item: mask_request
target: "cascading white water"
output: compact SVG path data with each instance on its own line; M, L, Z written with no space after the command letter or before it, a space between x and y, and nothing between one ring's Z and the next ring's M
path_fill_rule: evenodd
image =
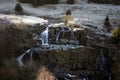
M41 36L40 40L42 41L42 45L49 45L48 42L48 33L49 27L47 27L45 31L42 32L40 36Z
M56 43L58 41L61 31L59 31L56 38Z
M22 61L23 57L27 54L30 54L31 56L30 58L32 59L32 55L31 49L28 49L28 50L18 57L17 60L19 62L19 66L22 67L24 65ZM31 65L31 60L30 63Z
M61 33L63 33L63 40L64 38L64 33L65 35L64 31L65 31L63 27L58 33L56 38L56 42L57 42L59 38Z
M26 53L25 53L21 55L17 58L17 60L19 63L19 65L20 67L24 65L22 61L23 58Z
M64 40L65 29L63 27L62 30L61 30L63 34L63 38Z
M32 58L33 54L31 51L30 56L30 61L29 65L31 66L32 62Z

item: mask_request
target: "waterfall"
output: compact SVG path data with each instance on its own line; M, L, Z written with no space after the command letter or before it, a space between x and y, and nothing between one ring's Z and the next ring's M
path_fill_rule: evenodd
M62 36L63 40L65 37L64 34L65 36L65 31L63 31Z
M22 59L26 53L25 53L21 55L17 58L17 60L19 63L19 65L20 67L24 65L22 61Z
M68 31L69 32L70 30L70 41L74 42L75 44L75 35L73 30L68 28L67 30L66 27L61 27L61 28L57 34L56 39L56 43L59 39L61 33L63 35L61 36L62 40L64 40L68 37L65 37L66 32ZM76 43L78 44L77 40Z
M62 34L62 39L66 38L64 37L65 33L65 29L64 26L61 30Z
M61 31L59 31L56 38L56 43L58 41Z
M22 59L23 59L23 57L27 54L29 54L30 53L32 57L32 52L31 52L31 49L29 49L17 58L17 60L19 62L19 66L22 67L24 64L23 64ZM30 64L32 63L30 62ZM31 53L30 52L31 52ZM31 59L32 59L32 58Z
M96 67L97 65L98 70L103 71L105 71L106 67L106 61L104 56L103 53L100 53L97 58L96 61L96 65L97 63Z
M48 42L48 33L49 27L47 27L46 30L43 31L40 36L41 37L40 40L42 41L42 45L49 45Z
M65 29L64 28L60 28L62 29L58 32L56 39L56 43L57 42L59 38L61 33L62 33L62 37L64 40L64 36L65 32L64 33Z
M31 51L30 56L30 61L29 65L31 66L32 62L32 58L33 54Z

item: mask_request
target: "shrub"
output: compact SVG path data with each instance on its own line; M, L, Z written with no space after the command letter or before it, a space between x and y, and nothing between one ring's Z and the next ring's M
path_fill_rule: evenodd
M109 16L106 16L105 20L104 21L104 27L108 30L106 31L110 32L110 29L111 25L109 21Z
M38 65L35 64L31 66L29 66L19 67L16 59L14 58L10 58L8 59L4 59L1 61L0 62L0 80L35 80L37 68L36 66Z
M16 3L15 10L17 12L22 12L23 8L22 7L19 3L17 5Z
M39 71L38 70L37 79L35 80L55 80L55 76L49 71L48 70L46 67L41 67Z
M120 26L116 27L112 32L112 42L117 44L120 43Z

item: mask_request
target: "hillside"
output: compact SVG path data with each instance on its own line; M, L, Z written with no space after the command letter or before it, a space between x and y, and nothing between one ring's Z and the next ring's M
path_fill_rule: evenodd
M104 4L97 4L90 2L89 5L87 0L75 0L75 4L68 4L64 2L66 0L60 0L59 3L61 4L45 4L40 6L34 7L30 4L26 3L20 3L22 10L15 11L15 7L17 2L14 0L0 0L0 80L120 80L120 33L120 5ZM62 19L63 16L65 16L67 10L70 10L69 14L73 17L73 21L71 21L72 25L66 25L67 20L64 22Z

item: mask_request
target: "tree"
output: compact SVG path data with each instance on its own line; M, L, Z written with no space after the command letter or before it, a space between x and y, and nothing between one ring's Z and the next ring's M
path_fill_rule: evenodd
M105 26L111 26L109 20L109 16L106 16L104 23Z
M22 6L18 3L17 3L14 10L15 10L16 14L22 14L23 10Z
M111 39L112 37L112 42L118 44L120 43L120 26L116 27L112 32L112 36Z
M110 32L111 25L109 21L109 16L106 16L105 20L104 21L104 25L108 32Z

